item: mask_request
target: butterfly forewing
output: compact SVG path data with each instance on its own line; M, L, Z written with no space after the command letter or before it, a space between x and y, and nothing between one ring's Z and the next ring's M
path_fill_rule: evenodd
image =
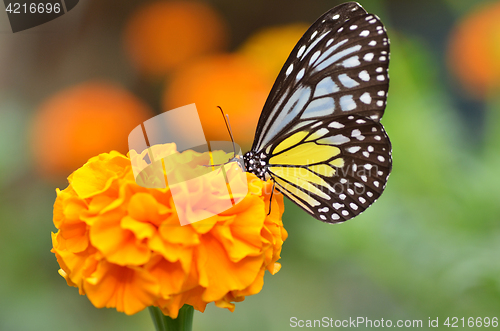
M339 6L326 13L311 26L294 48L279 75L261 114L257 128L256 137L252 150L259 151L273 140L292 128L297 122L319 117L338 116L357 113L378 121L382 116L385 108L388 83L389 42L383 25L375 15L369 14L357 3L351 2Z

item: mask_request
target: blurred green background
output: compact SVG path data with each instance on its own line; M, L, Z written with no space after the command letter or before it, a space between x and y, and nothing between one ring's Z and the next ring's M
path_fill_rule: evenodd
M382 121L393 143L394 168L385 192L377 203L356 219L341 225L328 225L314 220L288 200L283 218L289 237L283 247L280 272L273 276L266 274L264 288L260 293L236 304L235 313L209 305L205 313L195 312L194 330L289 330L292 316L301 319L347 319L360 316L374 320L422 319L426 330L428 318L440 318L441 329L446 317L500 317L500 94L496 93L500 74L499 66L490 63L500 62L500 14L498 1L448 0L368 0L360 2L369 12L376 13L387 26L391 42L390 87L387 110ZM74 107L50 104L51 97L77 84L104 80L121 88L140 102L137 118L145 118L161 112L171 104L164 95L190 63L178 63L166 69L143 69L132 51L126 31L132 16L152 1L86 0L66 15L39 27L12 35L6 15L0 17L0 331L57 330L154 330L147 311L130 316L108 309L96 309L57 273L59 267L51 250L52 212L56 187L66 187L65 178L96 151L73 145L70 150L49 143L78 142L56 121L73 115ZM321 0L236 1L214 0L205 3L217 14L226 32L218 47L199 52L236 54L255 33L274 27L300 23L310 24L324 12L342 2ZM234 132L253 131L261 108L252 109L253 123L238 125L238 109L230 107L227 111L235 120ZM103 139L85 140L103 152L126 145L126 137L117 133L119 140L101 145ZM90 125L76 121L81 136L88 139ZM114 121L122 122L120 107L116 106ZM270 53L269 57L281 64L286 59ZM473 23L489 21L498 23L483 27ZM262 83L260 89L270 89L271 81ZM242 135L240 145L249 144Z

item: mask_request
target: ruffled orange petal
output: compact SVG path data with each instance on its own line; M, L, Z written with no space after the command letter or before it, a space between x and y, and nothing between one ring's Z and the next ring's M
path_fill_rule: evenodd
M122 175L126 167L131 165L130 160L118 152L113 151L108 154L100 154L100 155L90 159L84 166L74 172L70 183L80 198L87 198L96 195L104 191L110 187L113 179L117 178Z
M198 269L200 276L200 285L207 288L202 297L203 300L208 302L218 300L230 291L243 289L250 285L260 270L262 263L261 257L247 257L235 263L230 260L224 248L214 236L208 235L203 237L202 244L198 248Z
M84 287L90 301L98 308L107 307L116 307L116 309L129 315L134 314L153 304L159 293L160 286L156 278L145 270L141 268L121 267L102 260L99 264L96 271L85 281Z
M147 245L136 237L132 231L121 228L121 219L123 216L119 211L114 212L109 212L99 217L90 230L90 239L93 245L102 252L108 261L122 266L129 265L141 265L147 262L150 258L151 252Z

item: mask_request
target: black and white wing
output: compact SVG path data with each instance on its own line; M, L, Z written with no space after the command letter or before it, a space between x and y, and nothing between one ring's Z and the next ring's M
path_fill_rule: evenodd
M307 31L294 48L278 76L264 107L258 123L252 151L260 152L275 139L286 132L307 124L319 118L358 114L376 121L380 120L385 109L389 80L388 74L389 54L389 41L384 27L377 15L369 14L356 2L348 2L332 9L320 17Z

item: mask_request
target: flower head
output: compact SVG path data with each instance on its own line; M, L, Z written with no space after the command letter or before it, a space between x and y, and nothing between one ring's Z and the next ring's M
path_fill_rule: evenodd
M466 89L474 96L479 97L486 97L498 92L500 85L500 23L499 19L500 15L500 2L493 2L482 5L476 10L464 17L455 27L451 36L449 45L448 54L450 66L452 70Z
M228 34L226 24L221 16L212 8L204 2L192 1L153 1L143 5L131 16L126 25L124 36L125 48L129 56L139 70L148 76L161 77L169 73L177 67L181 66L200 56L215 53L225 48Z
M61 268L60 273L66 280L68 284L79 288L80 294L86 295L96 307L113 307L127 314L133 314L149 306L158 306L167 315L176 318L179 310L186 303L203 312L208 302L214 302L218 306L234 311L234 302L242 301L245 297L259 292L263 285L263 277L266 269L274 275L280 268L279 260L282 244L288 235L280 219L284 209L282 196L275 191L272 201L271 212L268 216L271 190L271 182L263 182L251 174L245 174L248 184L248 192L244 198L230 209L198 222L181 226L170 188L145 188L136 183L129 158L115 151L92 158L69 177L69 186L61 191L57 189L57 197L54 207L54 223L59 232L52 235L54 252ZM182 163L185 169L193 169L200 166L195 161L200 158L199 153L187 151L178 155L176 162ZM196 196L198 187L209 187L211 177L200 176L198 181L191 181L189 190Z

